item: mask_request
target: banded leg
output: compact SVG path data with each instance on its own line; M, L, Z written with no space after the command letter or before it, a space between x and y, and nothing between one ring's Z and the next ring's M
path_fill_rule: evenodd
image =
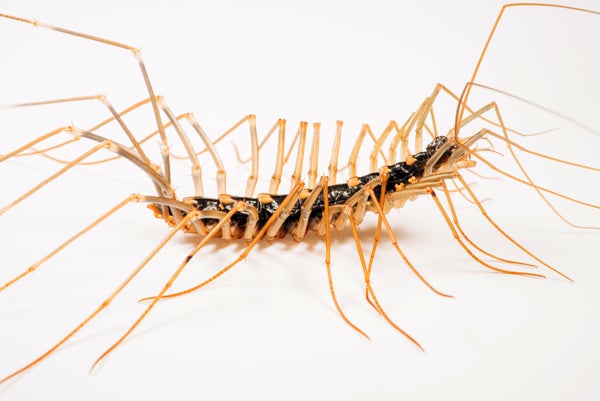
M384 310L375 293L370 280L371 273L366 264L364 255L358 233L357 226L352 216L352 209L349 205L344 205L344 212L347 216L359 257L363 271L368 301L375 309L390 325L413 343L420 349L424 351L423 347L411 336L394 322L387 314Z
M337 181L336 181L338 169L339 150L340 148L341 137L343 122L339 119L336 123L336 131L332 148L332 152L328 168L329 178L331 185L335 185Z
M498 268L490 265L479 258L470 250L462 240L444 208L438 198L433 188L429 187L424 189L425 193L430 194L443 218L451 231L454 238L469 256L480 264L489 269L500 273L512 275L530 276L531 277L545 278L545 276L539 274L533 273L513 271Z
M304 185L300 180L297 184L281 203L279 208L273 214L259 231L241 254L237 258L208 279L197 285L188 289L174 293L166 294L162 294L159 296L148 297L140 299L140 302L152 300L156 300L160 298L171 298L181 296L197 290L217 279L247 257L250 252L263 237L270 232L272 228L279 219L280 215L284 212L288 213L296 201Z
M72 168L80 162L95 153L101 149L107 149L110 147L110 143L107 141L103 141L91 149L82 154L76 158L59 170L32 188L16 199L11 202L0 209L0 215L1 215L28 197Z
M291 188L293 188L301 179L303 163L305 147L306 140L307 122L301 122L298 132L299 136L299 142L294 170L291 179Z
M331 245L330 230L330 226L329 222L330 218L329 211L328 188L328 180L326 176L322 176L320 183L323 191L324 204L323 219L325 222L325 239L326 249L325 262L330 293L334 304L339 314L347 324L366 338L369 339L368 335L359 328L348 319L342 310L337 300L333 284L331 269L331 262L330 251Z
M380 152L383 145L389 134L394 130L395 130L397 134L400 132L401 128L399 128L396 122L393 119L387 126L377 139L370 154L370 171L373 172L377 171L377 156ZM388 160L384 159L384 164L388 164L393 162L392 159Z
M476 134L461 142L455 142L462 148L461 152L454 152L451 159L458 157L467 152L472 156L482 161L493 170L515 181L523 184L532 187L553 212L562 220L567 224L576 228L599 229L598 227L582 226L573 223L563 216L543 193L544 192L549 193L592 208L600 209L600 205L584 202L548 189L535 184L518 158L512 146L512 142L508 136L508 132L496 103L492 102L478 110L468 117L460 124L459 128L479 117L485 113L493 110L497 119L502 132L502 136L488 129L482 129ZM521 179L510 174L492 164L479 154L469 149L469 146L479 138L483 137L486 135L493 136L503 141L507 146L512 158L526 179ZM430 158L427 164L430 165L435 162L434 158ZM579 166L585 168L589 166ZM596 170L594 168L589 169Z
M566 275L542 260L514 239L503 230L497 224L487 213L485 209L464 178L458 173L456 173L456 176L459 180L468 193L471 198L475 203L483 216L498 232L510 242L522 251L531 257L535 260L556 273L569 281L574 282L571 278Z
M76 240L85 234L119 210L131 202L140 202L140 196L136 194L129 196L124 200L112 208L74 235L60 245L51 252L30 266L24 271L0 287L0 292L7 288L31 273L35 271L44 263L64 249Z
M0 17L31 25L35 27L39 27L55 31L60 33L77 37L87 40L104 44L112 47L119 48L130 51L134 56L137 62L152 105L153 112L157 128L160 134L163 152L163 164L165 171L169 170L168 142L165 134L152 84L142 57L140 49L115 41L96 36L83 33L44 23L39 21L22 18L0 13Z
M258 173L259 151L273 133L278 125L280 120L275 124L263 139L259 145L258 141L258 137L256 125L256 116L251 114L238 121L232 128L230 128L216 140L212 142L215 146L218 142L231 133L237 128L247 121L249 125L251 145L251 157L245 161L241 159L237 146L233 144L236 155L240 163L244 165L247 161L251 161L251 173L247 181L245 196L249 198L252 197L255 189L258 178ZM210 151L210 148L206 147L201 153L206 150Z
M9 380L28 370L42 361L63 345L85 326L103 310L109 306L114 299L141 271L156 254L172 239L174 235L196 216L194 212L186 215L176 226L172 228L168 234L152 251L106 299L90 314L64 337L41 355L20 369L1 379L0 384L4 383ZM97 220L98 224L101 219Z
M310 164L308 172L308 188L311 189L315 187L318 168L319 147L320 137L320 123L313 123L313 136L311 149L310 156Z
M472 240L470 238L461 227L452 199L450 192L444 180L441 180L440 183L446 199L452 218L454 225L459 232L462 237L474 248L481 253L498 261L509 264L516 264L535 268L538 267L532 264L519 261L510 260L500 257L489 252L483 249L479 246ZM464 199L471 203L476 204L461 191L465 189L461 187L459 192Z
M276 159L275 169L271 179L271 182L269 188L269 193L276 194L280 184L281 180L284 162L285 136L285 120L279 118L277 125L279 129L277 150Z
M194 150L177 117L172 112L164 100L163 96L159 96L157 100L159 105L168 118L170 123L174 128L180 139L192 164L192 179L196 196L203 196L204 192L202 178L202 170L197 156Z
M486 40L484 47L479 57L470 80L465 86L464 90L460 98L456 113L455 121L456 137L458 136L458 127L464 113L465 105L467 105L472 85L470 83L476 82L477 75L490 43L503 16L505 11L510 8L517 7L539 7L556 8L575 11L592 14L600 15L600 12L595 11L571 6L545 3L516 3L512 4L507 4L503 5Z
M389 236L393 246L401 257L405 263L418 278L431 290L437 294L444 297L453 298L453 296L441 292L434 288L419 272L413 265L408 258L400 248L396 238L384 212L381 206L373 189L369 187L364 188L368 193L372 203L375 208L377 212L381 217L383 223Z
M304 239L306 232L311 213L312 213L313 206L319 195L324 191L323 184L323 179L321 179L319 183L312 190L309 195L302 204L300 211L300 217L297 223L294 231L292 235L294 239L298 242L302 241ZM325 224L330 220L324 218ZM322 196L325 197L325 194Z
M219 195L227 193L226 188L226 171L219 155L214 145L200 126L193 115L188 113L185 117L187 121L197 133L200 137L211 155L214 162L217 168L217 190Z
M224 224L230 221L232 216L236 213L245 209L246 205L243 201L238 201L227 214L210 232L186 257L169 279L158 294L152 301L129 329L95 361L90 370L92 370L124 341L152 310L160 298L167 292L174 282L184 269L192 258L214 237L221 231ZM193 217L197 215L192 212Z

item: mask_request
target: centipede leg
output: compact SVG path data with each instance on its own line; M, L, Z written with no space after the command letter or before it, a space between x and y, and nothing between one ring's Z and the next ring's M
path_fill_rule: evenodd
M51 252L30 266L21 273L0 287L0 292L7 288L31 273L37 270L40 266L53 257L72 243L122 208L132 202L139 202L139 195L133 194L128 197L105 213L57 247Z
M308 122L301 122L298 132L299 134L299 143L296 158L295 165L293 173L291 177L291 183L290 185L292 189L301 178L302 174L302 169L305 150L306 136Z
M370 163L370 171L374 173L377 169L377 161L378 153L383 159L383 164L387 165L391 163L385 156L381 149L383 146L384 142L388 136L394 129L396 133L401 132L395 120L391 120L386 127L375 141L374 145L369 157Z
M489 108L494 110L501 129L503 138L513 159L526 179L520 181L525 182L525 184L533 188L547 205L562 221L571 226L576 228L599 229L598 227L581 226L573 223L563 216L543 193L544 192L550 192L535 184L517 156L510 142L507 131L505 126L499 109L495 102L493 102L481 109ZM507 175L509 175L502 170L495 167L495 170ZM578 201L564 195L562 196L573 201L578 202ZM591 205L592 207L600 209L600 205ZM483 158L479 155L476 155L480 160ZM492 131L485 129L484 132L492 132Z
M354 221L352 214L352 208L346 204L344 207L344 212L348 218L357 251L363 272L367 294L367 299L376 311L395 329L417 346L422 351L424 351L423 347L411 336L406 331L401 328L387 315L377 297L372 286L371 279L371 272L368 268L365 259L356 224Z
M363 125L355 142L352 150L349 159L348 165L350 170L349 174L349 178L351 179L358 176L357 171L357 161L364 138L368 131L372 135L370 128L367 124L363 124Z
M373 239L373 243L371 249L369 260L367 267L367 274L370 278L375 255L380 238L382 226L382 215L378 214L378 219L375 233ZM380 170L381 188L386 188L387 181L388 177L388 172L387 168L385 168ZM373 307L378 310L378 309L370 298L368 288L365 293L366 298L369 303ZM385 191L381 190L380 199L379 201L380 205L385 204Z
M444 181L440 181L447 202L454 225L464 239L472 246L477 250L482 253L498 261L505 263L512 264L516 264L535 268L536 266L529 263L518 261L510 260L500 257L489 252L483 249L479 246L465 233L460 224L450 193L450 191ZM466 199L471 202L474 203L471 199L466 198L466 196L462 192L463 188L461 188L460 194Z
M332 147L332 152L328 169L330 184L335 185L337 181L338 163L341 138L343 122L339 119L336 123L336 131Z
M177 133L185 149L192 164L192 179L196 196L204 196L204 191L202 177L202 170L197 156L194 150L177 117L172 112L162 96L157 99L159 105L167 117Z
M272 176L269 188L269 193L276 194L278 190L281 180L284 162L285 140L285 130L286 122L282 119L277 120L278 133L278 138L276 158L275 168Z
M55 145L40 149L36 149L34 146L30 144L31 151L19 153L16 157L35 155L40 155L61 164L66 164L70 161L63 160L49 154L50 151L56 149L66 146L80 139L75 137ZM85 100L97 100L99 95L61 99L54 99L49 101L33 102L15 105L5 106L5 108L18 107L33 106ZM151 99L147 98L130 105L118 113L118 117L123 117L129 113L149 103ZM91 127L86 131L94 132L114 121L116 117L112 116L103 120ZM81 162L80 165L96 165L118 159L120 156L113 156L98 160ZM158 129L137 141L141 145L153 137L158 134ZM42 136L36 139L36 143L46 138ZM170 123L166 123L164 128L170 127ZM55 131L63 130L68 127L64 127Z
M545 278L545 276L539 274L533 273L513 271L498 268L488 264L476 256L466 245L462 240L451 221L447 213L443 207L436 194L432 187L430 187L425 190L431 196L435 203L438 209L442 215L447 225L451 231L454 238L471 258L472 258L480 264L485 267L489 269L500 273L512 275L518 275L536 277L541 278Z
M308 173L308 184L307 188L311 189L315 187L316 183L318 168L319 143L320 141L320 123L313 123L313 136L310 155L310 163Z
M459 173L456 173L456 176L459 180L468 193L471 198L475 203L483 216L500 234L526 254L549 269L553 271L569 281L574 282L571 278L566 275L542 260L514 239L503 230L497 224L488 214L483 206L466 181Z
M339 314L346 323L355 330L368 339L369 339L368 335L349 320L342 310L337 300L333 284L331 269L331 263L330 250L331 246L330 229L329 201L328 198L328 180L326 176L321 177L321 184L323 191L324 204L323 217L325 224L325 237L326 251L325 262L327 273L330 292L333 302Z
M269 233L274 226L278 223L282 214L284 215L289 212L298 198L299 193L302 189L304 184L300 181L296 185L281 203L280 206L248 244L246 248L237 258L208 279L197 285L182 291L168 294L161 294L160 297L156 296L141 298L140 302L153 300L160 298L171 298L181 296L190 293L199 289L214 281L247 257L256 244L264 237L269 238ZM223 219L219 224L224 225Z
M32 188L16 199L6 205L0 209L0 215L1 215L22 201L30 196L34 193L66 172L88 157L100 150L100 149L107 148L110 146L109 142L103 141L84 153L79 156L70 162L62 168Z
M179 230L196 217L195 212L191 212L184 217L182 221L172 228L168 234L152 251L106 299L90 314L80 323L64 337L44 353L20 369L1 379L0 384L1 384L22 373L28 370L45 359L64 344L85 326L103 310L109 306L114 299L135 277L148 263L173 237Z
M367 186L365 189L369 194L372 204L374 205L377 212L380 216L392 243L397 252L405 263L416 276L431 290L435 293L439 295L444 297L453 298L453 296L441 292L434 288L419 272L413 265L405 254L401 249L390 225L381 206L373 189Z
M245 208L245 203L238 200L224 218L219 221L211 230L207 236L203 238L201 242L190 252L169 279L158 294L152 301L129 329L95 361L90 370L92 370L104 359L124 341L143 320L155 306L158 301L169 289L177 278L188 264L191 259L214 237L221 231L223 226L230 221L232 216L236 213ZM197 212L192 212L193 217L198 217Z
M217 168L217 175L216 179L217 183L217 190L219 195L226 194L226 172L223 164L219 154L216 149L213 143L198 123L193 115L194 114L186 113L185 117L187 121L197 133L207 148Z

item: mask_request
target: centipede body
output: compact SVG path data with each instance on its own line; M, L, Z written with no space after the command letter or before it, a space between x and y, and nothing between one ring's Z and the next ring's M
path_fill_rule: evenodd
M433 233L427 234L429 230L427 229L419 231L418 228L422 224L440 224L437 219L426 216L419 218L415 214L417 213L434 213L426 201L412 203L398 212L391 213L390 217L398 225L398 230L403 244L406 244L410 250L412 245L418 250L416 258L420 261L421 259L427 259L425 256L427 252L434 253L433 249L447 256L443 258L433 259L437 261L437 265L428 268L435 269L437 282L444 283L443 288L451 287L455 296L459 298L457 302L450 302L449 306L443 302L430 301L428 296L418 297L418 301L404 303L407 300L403 298L397 302L403 307L397 309L416 308L416 311L406 311L407 314L404 318L418 322L415 325L423 325L418 330L423 340L428 343L428 358L434 358L436 362L440 362L439 367L433 367L433 364L416 362L416 371L425 374L425 370L429 370L432 381L438 379L443 381L444 373L450 368L449 360L462 355L466 361L472 362L474 366L477 365L475 362L479 359L469 356L470 354L464 351L474 347L473 344L478 344L477 347L479 353L489 359L496 359L497 368L490 363L482 362L489 373L495 372L497 376L516 379L517 381L523 371L518 369L511 372L509 368L511 357L499 355L501 350L507 351L507 355L513 355L519 353L527 355L528 348L532 353L539 355L535 348L526 347L531 346L534 340L533 335L530 336L520 337L524 344L518 345L519 338L513 338L508 332L501 331L498 335L500 337L508 337L512 340L509 347L503 344L499 344L493 341L495 337L485 338L483 334L478 334L467 328L467 323L472 323L474 319L485 322L484 324L477 324L476 326L480 327L486 323L491 327L498 328L498 324L494 324L493 319L486 317L488 315L471 307L463 310L466 313L458 318L460 329L452 324L450 319L447 320L439 315L432 315L432 320L442 321L448 324L443 323L439 326L426 321L425 316L429 316L435 305L446 313L454 317L456 312L452 311L453 308L461 308L461 306L468 302L480 302L482 307L499 308L490 310L504 310L503 313L515 315L518 324L526 320L528 314L534 315L530 318L542 325L544 328L556 328L547 321L542 320L539 316L547 312L544 312L549 305L542 305L542 302L530 299L535 298L532 291L537 291L551 297L555 297L556 303L550 305L555 305L548 308L556 311L558 307L559 315L562 319L567 319L571 324L577 326L577 318L569 318L564 316L572 313L576 317L579 310L582 314L589 314L592 316L590 311L594 304L589 302L586 307L570 305L568 294L573 293L573 289L563 288L561 284L550 282L550 288L547 287L540 289L537 282L532 285L530 281L525 280L525 283L519 282L519 280L505 280L505 278L486 278L489 275L473 273L473 271L463 268L463 266L453 269L449 266L451 271L456 274L456 269L468 275L471 274L468 280L460 272L461 280L470 281L472 286L467 285L467 283L457 284L451 277L453 275L443 273L443 268L447 266L441 260L459 258L464 262L464 255L461 254L461 251L457 248L452 246L452 241L450 237L444 230L447 231L445 227L440 227L440 231L444 231L438 236ZM423 386L411 385L396 378L398 377L389 372L393 371L393 368L382 361L389 361L383 354L391 354L391 359L398 361L402 358L412 359L411 350L398 350L400 348L397 343L400 342L397 337L390 333L387 334L379 334L380 337L367 346L361 344L360 342L355 339L346 340L339 336L346 332L347 328L343 327L339 331L335 331L335 335L330 337L327 332L305 334L311 341L299 340L295 335L285 336L286 331L281 329L277 324L269 323L267 319L259 319L258 322L276 333L270 341L264 339L256 343L263 347L269 347L269 342L274 349L283 354L287 347L284 345L286 342L295 343L298 347L303 347L304 344L315 346L321 340L329 343L329 348L318 352L309 353L304 357L295 354L296 356L290 356L278 358L269 351L266 351L267 359L275 365L278 363L280 371L290 374L290 376L303 377L302 375L307 373L299 371L301 368L293 368L288 363L290 359L297 358L299 366L305 366L310 357L326 359L324 366L333 367L333 356L341 362L345 359L340 356L342 354L348 355L347 352L351 347L359 353L361 360L374 363L371 366L379 366L379 368L372 368L380 374L382 378L375 380L378 386L382 386L382 396L385 399L390 394L412 394L418 398L420 396L432 395L434 390L425 389ZM207 354L204 355L195 354L195 358L191 357L186 361L192 363L194 360L197 362L206 357L216 372L234 381L237 380L251 388L250 392L254 394L266 394L269 391L253 388L248 377L244 378L242 371L251 371L252 362L269 372L271 377L278 377L284 383L292 383L294 380L284 375L282 372L278 374L275 369L272 370L260 361L258 350L250 351L252 347L251 342L235 337L231 333L219 333L217 329L220 320L218 318L218 311L211 312L209 306L191 306L192 311L194 308L201 308L201 313L198 313L198 316L194 316L195 313L190 313L191 316L185 316L190 318L199 325L195 329L197 329L194 341L189 341L185 336L192 336L192 333L189 332L185 334L183 339L179 337L178 341L190 345L191 343L204 342L214 344L219 335L231 341L232 352L238 352L240 356L239 359L230 355L225 357L226 362L218 362L223 360L223 352L208 356ZM318 269L323 264L320 255L316 257L307 255L315 249L319 249L322 245L321 241L307 236L306 242L294 247L290 243L292 242L284 239L282 244L274 244L270 248L267 245L260 245L260 252L249 256L247 264L248 269L241 269L240 276L233 274L227 278L223 286L230 288L229 290L227 288L224 290L228 295L233 295L231 290L231 283L235 284L239 276L243 287L248 282L243 280L251 280L249 283L258 284L263 277L265 282L273 283L270 281L268 275L262 276L260 269L267 269L271 265L274 270L278 265L281 266L283 257L280 258L275 250L281 251L283 256L290 255L292 261L286 258L284 264L291 263L294 259L304 259L310 261L311 268L302 264L297 270L292 270L293 277L302 281L299 275L296 275L296 272L307 271L310 277L319 280L320 275L312 276L311 269ZM569 266L568 272L580 277L588 272L582 268L588 260L583 255L593 258L594 254L589 251L592 249L589 243L594 241L585 235L580 235L580 238L576 240L572 236L557 233L543 237L548 243L564 242L573 244L573 247L581 249L582 255L580 260L577 256L569 258L565 263ZM123 347L124 355L137 354L135 357L138 359L138 362L144 358L144 351L147 356L149 347L159 353L160 357L155 360L160 360L161 358L169 358L169 351L161 351L159 341L153 342L147 338L147 334L145 333L133 339ZM141 375L144 378L134 378L133 375L127 375L127 373L120 371L121 368L115 366L121 363L122 359L110 360L105 369L101 369L93 378L98 381L103 381L103 377L111 377L114 383L121 381L110 371L112 368L123 374L124 377L129 377L132 380L136 388L142 388L147 381L146 380L154 377L148 368L148 370L138 367L144 373ZM336 278L344 283L344 277L339 277L345 275L336 269L344 269L348 266L357 266L356 260L352 261L344 255L346 249L349 248L348 238L343 236L348 234L341 234L341 239L337 253L336 248L333 249L332 262ZM461 345L460 350L455 352L447 351L448 360L442 357L431 356L435 351L445 348L434 339L434 336L427 333L429 330L437 330L439 336L440 326L445 329L451 337L454 334L458 338L455 343ZM288 314L293 316L294 313L301 310L300 305L297 305L294 302L297 302L310 309L309 310L318 314L319 308L312 308L309 302L306 301L314 295L321 304L327 303L322 287L314 292L310 292L306 297L302 296L299 303L298 299L292 299L292 306L279 314L263 310L263 313L270 315L273 313L277 318L285 319L285 316ZM342 394L357 394L355 385L346 387L342 383L346 381L340 378L339 380L333 379L328 384L316 385L316 391L322 394L324 399L331 399L336 391L333 388L344 388L339 390ZM79 350L86 348L86 345L77 344L73 346L73 352L69 349L61 353L57 357L50 360L47 368L40 368L39 372L49 372L45 374L52 374L56 380L64 380L57 373L55 377L53 372L58 371L61 365L61 358L64 355L79 353ZM315 320L298 321L299 326L312 327L311 325L321 325L323 327L336 327L338 323L327 308L322 319L317 316ZM567 379L570 384L567 385L568 389L575 390L578 385L585 387L586 383L591 383L587 378L591 375L592 369L586 369L589 359L583 358L579 367L583 373L580 375L581 378L577 381L575 379ZM521 387L520 389L505 390L507 393L514 394L524 392L526 394L540 388L541 384L551 381L557 377L544 368L543 373L545 373L546 379L537 378L533 380L536 385ZM221 121L232 122L232 114L234 119L245 113L256 112L259 117L259 121L268 121L270 123L272 121L268 114L265 116L261 111L247 105L238 113L234 111L227 112L227 117L222 117ZM93 355L102 348L101 341L98 342L98 349L86 352L88 355L77 368L73 368L72 377L80 377L88 383L89 381L85 379L86 369L89 367L90 355ZM415 101L418 102L422 99L423 91L429 91L432 83L438 80L437 77L426 77L426 83L419 89L421 92L415 96L407 95L408 110L415 107ZM251 292L252 296L241 298L248 303L252 302L251 298L260 298L262 293L265 297L274 296L280 297L283 304L286 296L285 291L280 292L272 289L264 289ZM176 370L181 375L179 379L172 379L181 389L188 386L185 385L186 381L192 381L191 373L182 373L179 369L187 365L182 364L181 366L171 364L171 369ZM228 317L232 322L226 323L226 329L235 332L241 328L232 323L236 317L232 310L225 307L225 310L221 309L220 313ZM129 209L124 214L127 215L132 214L128 217L141 217L148 221L148 212L143 207L137 208L132 206L131 211ZM206 390L217 398L219 398L219 394L225 399L225 393L235 393L235 390L227 391L223 389L217 390L215 385L206 384ZM170 310L174 314L179 313L175 310L181 307L186 308L186 303L185 299L178 302L165 303L164 308ZM90 248L96 245L95 240L87 239L84 245L90 249L89 253L86 252L84 257L87 258L89 264L94 262L94 254ZM340 374L347 378L353 378L358 381L359 377L363 377L347 367L340 368ZM574 335L560 330L558 332L560 334L555 337L555 341L566 348L565 339L570 338ZM42 12L27 11L25 15L32 15L49 22L60 22L55 20L53 17L46 17ZM25 378L14 386L17 390L25 385L29 386L40 376L34 373L33 379ZM84 172L82 181L89 181L82 184L83 187L91 191L94 186L92 179L85 173L86 169L82 169ZM173 344L170 339L177 336L177 333L181 333L181 326L175 329L165 329L165 333L170 333L164 337L168 337L166 341ZM231 255L225 245L219 245L219 242L216 242L213 249L219 252L219 255ZM374 222L372 219L360 227L364 235L371 233ZM40 242L41 228L38 228L33 233L31 229L28 230L30 233L32 242ZM239 325L246 329L250 326L251 333L265 335L263 330L253 330L246 320L242 319L242 323ZM397 256L390 253L382 253L384 260L392 260L392 264L398 264ZM172 267L166 259L161 259L157 265L157 270ZM190 302L203 303L203 296L212 297L213 291L208 291L208 294L199 295L192 298L195 300ZM269 298L272 302L254 301L266 310L273 302L278 302L278 299ZM331 112L333 117L330 115L326 119L330 122L335 118L343 118L348 120L343 113L339 115L335 111ZM145 46L145 53L151 53L151 43L148 43L150 41L144 38L141 44ZM424 241L422 244L411 244L411 233ZM71 204L71 211L68 210L65 212L65 219L69 214L75 216L75 206L80 205L79 203ZM470 333L466 335L470 337L470 341L461 339L457 333L467 330ZM144 223L144 227L160 227L158 223L160 222L150 219L151 222ZM512 309L510 304L507 306L505 302L510 302L508 295L503 296L503 291L506 291L506 294L511 293L512 299L518 305L513 305ZM345 300L351 303L355 293L351 290L345 294ZM551 252L557 259L560 259L560 253L554 250L547 250L542 245L542 252ZM87 221L92 214L98 214L99 210L92 210L91 214L85 214L82 217L77 217L83 221L84 219ZM158 385L155 386L145 384L153 389L156 394L164 394L167 391L158 389ZM308 380L313 383L320 381L317 377L318 374L303 376L309 378ZM370 335L374 331L376 337L379 333L378 327L368 327L369 323L366 323ZM232 246L239 251L244 245L243 242L234 241ZM130 316L124 316L120 323L120 328L124 327L129 321ZM287 109L280 112L277 110L271 112L276 113L276 116L288 116ZM48 210L60 209L61 205L48 203ZM416 294L409 288L411 286L402 287L402 291L412 295ZM383 352L376 358L374 356L367 356L367 354L376 350ZM492 200L492 210L500 210L497 200ZM128 235L145 235L134 229L132 231L126 231ZM147 289L139 288L139 296L149 295ZM148 60L150 71L154 76L156 67ZM167 91L166 95L169 95L170 86L160 84L160 88ZM570 179L559 174L557 175L556 180L565 180L566 183ZM481 379L481 382L491 386L493 384L491 379ZM228 303L226 301L215 299L213 301L221 306ZM289 320L284 320L288 325L296 322L297 319L288 317ZM38 273L38 277L54 277L49 273ZM581 153L581 158L589 161L589 153ZM73 390L69 395L75 394L77 386L72 383L69 384ZM54 337L60 336L64 330L64 327L54 333ZM179 389L174 391L183 397L186 390ZM488 20L481 24L486 26L481 30L486 31L489 28ZM131 192L129 185L122 185L128 189L123 191L123 195ZM46 344L46 338L38 337L36 341ZM408 371L400 366L402 372L408 375L406 377L415 377L410 375ZM260 255L262 252L275 260L271 261ZM352 316L361 316L362 312L354 312L351 306L349 312L351 313L359 313ZM387 333L388 328L382 325L380 333ZM296 108L290 106L291 112L303 113ZM137 261L135 257L131 257L129 264L135 264ZM343 143L348 146L346 140L352 143L353 138L345 138ZM524 305L525 299L534 304L527 307ZM214 291L214 294L223 288L220 283ZM135 371L135 366L139 366L134 364L127 365L132 371ZM301 118L311 117L311 111L306 114L301 115ZM92 29L93 32L105 32L102 28ZM527 309L529 313L519 312L519 307ZM427 240L427 235L431 235L434 239L431 243ZM484 294L486 288L489 292L494 294L494 299L491 299L491 294ZM22 361L22 357L10 365L12 366L18 365L19 361ZM124 274L122 270L118 269L112 274ZM466 384L466 379L458 379L458 383ZM210 336L204 337L203 329L210 333ZM217 259L212 255L209 260L217 263ZM114 335L118 335L120 329L114 330L111 339ZM64 25L73 26L69 21L61 22ZM120 265L122 262L110 262L106 264ZM580 289L582 284L578 279L576 288ZM339 284L340 292L344 293L343 284ZM321 116L315 117L315 120L327 120ZM283 287L294 292L294 286ZM124 387L133 393L135 390L133 387ZM271 271L271 274L282 274L278 270ZM392 298L385 303L392 305L396 302L391 300ZM252 313L252 318L257 319L258 313ZM73 225L73 230L81 225L71 224L75 221L68 224ZM284 279L283 284L288 284L291 279ZM74 372L79 369L83 375L80 376ZM461 394L466 395L473 394L466 390ZM555 355L566 357L562 351ZM24 99L37 97L33 95L23 97ZM244 308L242 313L248 313L249 308ZM472 63L466 63L468 70L472 66ZM130 309L134 315L138 311L137 309ZM479 388L479 394L483 394L486 391ZM52 232L45 234L47 238L53 235ZM197 111L205 106L193 107ZM206 116L209 119L213 118L218 119L221 117ZM592 187L587 190L594 196ZM445 242L451 243L448 248L445 248ZM488 17L487 20L493 17L495 10ZM233 88L227 92L231 94L235 93ZM105 195L98 194L98 201ZM366 169L358 169L366 175ZM15 266L22 266L22 263L13 263ZM489 287L485 285L482 287L480 285L486 282L486 279ZM244 191L233 192L236 196ZM102 239L100 237L91 236L99 241ZM167 321L169 317L161 314L158 315L164 317ZM594 333L594 328L591 325L590 333ZM589 347L592 347L591 340L587 341ZM338 345L330 345L337 341L341 342ZM99 290L100 295L104 294L104 289ZM509 216L509 219L518 218L518 216ZM251 273L255 273L256 278L251 278ZM342 107L334 103L333 108ZM386 122L389 114L382 118ZM180 185L183 186L187 185L182 180ZM470 312L473 317L470 318L466 317ZM563 368L557 367L561 372L565 372ZM541 283L544 286L548 285L547 281ZM392 290L399 287L390 285ZM84 308L76 313L84 313ZM164 344L165 339L160 339L161 344ZM84 394L86 391L80 390L79 394ZM114 35L117 39L121 39L118 34ZM50 294L52 291L48 290L44 294ZM472 45L477 49L480 44ZM197 280L191 279L190 285ZM505 325L510 319L503 320ZM104 173L99 173L102 177L106 177ZM72 322L69 322L63 326L69 326ZM557 390L557 386L548 386ZM60 391L55 389L53 390L55 394ZM183 240L189 244L190 239ZM545 361L552 359L549 355ZM446 81L444 78L439 78L440 81ZM26 286L20 287L19 290L23 290ZM521 334L527 334L521 331L516 331ZM120 192L115 198L122 196ZM511 285L505 285L504 283L510 282ZM211 373L204 373L209 376L213 375ZM455 389L458 384L450 387ZM23 14L23 12L15 12L16 14ZM464 75L459 76L464 81ZM108 91L110 96L112 96L112 91ZM69 118L69 112L64 117ZM529 199L534 204L533 197ZM134 295L130 301L135 301ZM500 347L494 352L494 347ZM177 256L178 263L181 255ZM106 178L106 182L113 179ZM94 204L94 200L90 201L90 204ZM404 313L398 309L397 313ZM168 375L166 377L163 372L163 378L169 377ZM100 387L100 384L91 384ZM515 203L520 202L514 198ZM519 290L523 296L518 295ZM325 375L321 370L319 374ZM420 205L424 202L427 206ZM285 272L290 272L290 267ZM360 122L363 122L363 118L360 118ZM510 187L505 191L511 191ZM69 276L63 276L66 280ZM351 332L349 335L351 338L353 335ZM438 272L442 275L437 277ZM92 329L89 333L96 331ZM473 392L478 392L478 390L472 390ZM185 104L182 107L189 107ZM97 172L91 174L94 175L98 174ZM257 377L251 374L248 376ZM365 119L370 122L370 118ZM246 174L248 171L242 170ZM186 195L186 191L181 192ZM125 216L121 217L125 221ZM195 352L190 350L190 354ZM399 387L404 386L404 390ZM101 394L101 390L96 393ZM423 262L418 263L422 266ZM593 282L592 278L588 281ZM217 378L215 381L220 383ZM430 65L433 63L424 63ZM132 75L135 75L135 72L132 72ZM559 147L562 142L559 141ZM527 198L518 198L526 200ZM135 219L130 220L133 223ZM543 239L540 235L540 241ZM153 238L156 241L158 237ZM579 264L581 268L576 267ZM202 351L207 352L205 348ZM370 100L371 103L376 101ZM398 296L403 297L400 293ZM577 143L573 143L576 147ZM133 170L125 170L125 171L133 171ZM142 185L146 185L145 181ZM424 308L427 312L423 312ZM387 336L389 334L389 342ZM127 64L128 59L124 64ZM61 119L61 124L64 120ZM347 125L352 123L347 122ZM235 163L235 160L230 162ZM213 172L208 172L209 175ZM338 187L343 190L343 187ZM138 255L138 258L143 252ZM457 21L456 17L453 19ZM66 200L64 203L68 204ZM35 214L32 212L31 216ZM111 234L107 233L109 237ZM253 272L251 269L255 268ZM282 282L278 281L280 285ZM501 309L505 307L508 309ZM586 343L585 340L581 342ZM532 357L531 361L535 359ZM573 361L573 359L566 359ZM95 395L90 396L93 398ZM79 91L73 91L79 93ZM590 140L593 143L593 139ZM418 288L418 284L415 285ZM429 302L435 302L435 304ZM414 305L420 303L420 305Z

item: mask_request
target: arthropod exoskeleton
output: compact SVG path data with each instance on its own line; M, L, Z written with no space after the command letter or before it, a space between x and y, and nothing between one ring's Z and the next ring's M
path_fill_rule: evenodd
M440 4L433 11L406 4L385 12L378 7L318 5L253 7L225 2L230 8L171 4L158 15L120 7L101 18L59 16L50 11L22 10L0 10L3 44L0 159L1 333L0 394L52 384L54 399L66 387L80 399L90 394L74 390L69 356L99 355L93 367L110 355L115 361L84 382L117 384L119 376L150 398L173 396L159 382L185 393L195 385L212 395L234 393L228 382L245 383L255 392L304 379L313 384L298 398L332 398L384 388L389 395L417 393L427 370L422 350L446 368L460 359L460 370L480 383L505 373L504 382L515 382L529 367L556 366L534 342L545 337L556 344L555 357L570 341L581 354L594 332L588 321L597 319L592 258L600 224L598 82L600 14L584 5L512 4L478 14L477 2L460 12ZM557 369L530 387L559 394ZM477 368L473 356L487 353L484 358L500 362ZM522 368L510 352L528 356ZM583 357L583 364L599 356L595 349ZM149 46L142 52L133 42L141 40ZM397 368L412 380L399 382ZM431 376L448 383L437 368Z

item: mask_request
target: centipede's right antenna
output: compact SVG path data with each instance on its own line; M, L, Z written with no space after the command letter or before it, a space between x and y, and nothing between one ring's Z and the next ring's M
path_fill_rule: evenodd
M462 120L465 108L467 107L469 97L472 87L471 83L476 82L477 75L492 39L501 20L504 15L505 10L515 7L541 7L556 8L600 15L600 12L587 9L564 5L545 3L512 3L503 5L499 13L498 14L484 45L474 69L473 74L461 93L457 107L455 117L454 130L455 140L458 141L459 126Z

